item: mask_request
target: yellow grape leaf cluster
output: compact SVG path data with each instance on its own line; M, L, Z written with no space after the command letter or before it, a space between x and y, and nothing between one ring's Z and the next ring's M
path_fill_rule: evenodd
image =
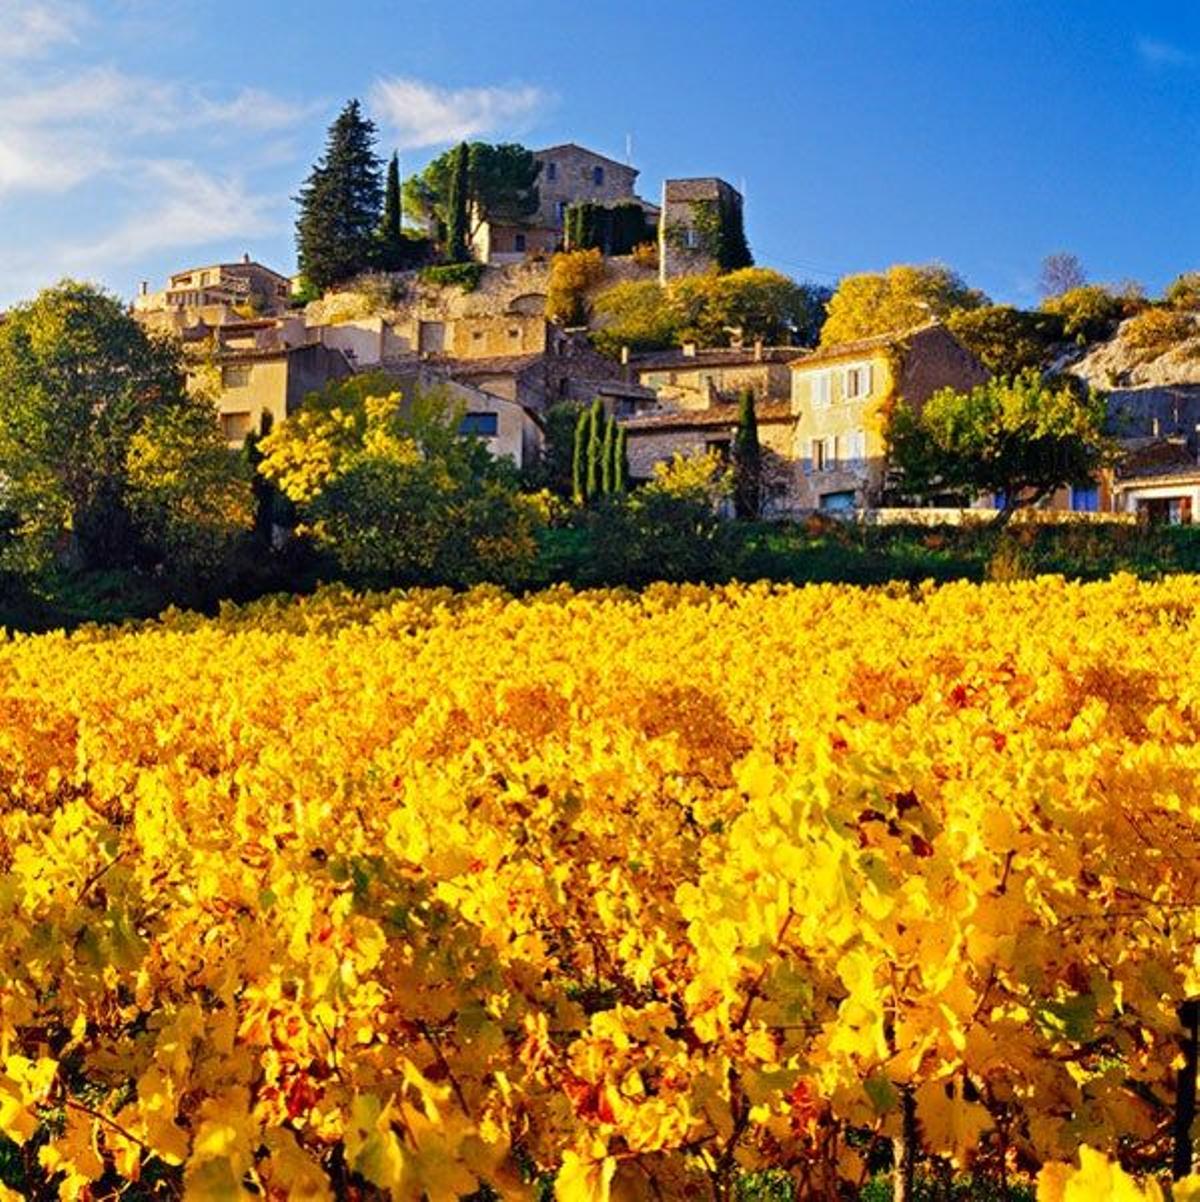
M866 1144L895 1136L910 1097L925 1150L957 1164L1063 1164L1084 1145L1152 1160L1169 1132L1178 1046L1177 1004L1200 991L1200 581L1183 576L1152 584L1119 577L1105 583L897 589L655 586L642 593L550 591L516 601L493 589L355 595L340 590L119 628L12 638L0 645L0 1132L20 1145L32 1189L70 1199L154 1172L197 1198L460 1197L486 1183L505 1198L532 1198L546 1173L569 1202L706 1195L744 1171L783 1167L811 1192L862 1179ZM1043 1188L1073 1199L1065 1170L1048 1168Z

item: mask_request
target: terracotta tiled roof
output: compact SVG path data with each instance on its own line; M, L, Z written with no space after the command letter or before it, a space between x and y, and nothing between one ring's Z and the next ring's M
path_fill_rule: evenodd
M685 355L681 349L658 352L652 352L631 356L631 365L637 372L669 369L682 370L712 366L731 366L752 365L757 362L770 363L789 363L810 353L803 348L795 347L764 347L759 358L753 346L738 348L698 348L694 355Z
M1200 478L1200 464L1181 439L1162 439L1148 442L1138 441L1132 445L1126 444L1128 449L1116 466L1116 476L1123 484L1151 478Z
M802 361L791 364L794 371L808 368L812 364L861 355L872 351L885 349L903 342L915 335L938 327L941 323L933 321L906 330L889 332L869 337L819 348L807 355Z
M620 424L632 431L676 428L680 429L709 427L736 426L738 421L739 405L728 404L695 410L685 410L643 415L620 419ZM778 422L795 420L788 402L759 403L756 407L756 417L759 422Z
M432 366L440 367L455 376L466 376L503 373L518 373L542 362L545 357L540 351L524 354L493 356L474 359L440 358L432 358L426 361Z

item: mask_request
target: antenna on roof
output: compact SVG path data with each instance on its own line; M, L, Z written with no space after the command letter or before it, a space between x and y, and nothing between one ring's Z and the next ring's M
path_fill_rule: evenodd
M626 134L626 165L632 166L633 152L633 134L630 132Z

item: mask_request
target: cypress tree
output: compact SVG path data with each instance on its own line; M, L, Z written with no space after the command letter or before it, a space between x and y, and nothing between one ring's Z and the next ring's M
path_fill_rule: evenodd
M587 448L586 483L586 494L589 501L599 495L601 483L601 462L603 446L603 437L601 430L605 418L601 400L597 397L589 411L589 426Z
M296 239L300 272L314 287L323 290L354 276L371 265L382 200L381 164L374 150L375 124L363 116L358 100L350 100L329 128L325 151L297 195Z
M586 480L588 445L591 426L591 411L585 408L579 414L575 427L572 467L572 489L575 502L580 505L586 501Z
M610 416L606 422L601 454L601 490L604 495L609 495L615 491L616 421Z
M761 502L761 450L758 433L754 391L748 388L741 392L738 423L733 443L734 489L735 515L740 519L753 519L759 515Z
M613 491L618 494L626 492L628 488L629 471L627 445L627 429L623 426L618 426L617 429L614 460L614 472Z
M377 263L382 270L389 271L401 270L405 261L405 240L402 230L402 211L398 156L394 151L388 163L384 191L383 213L377 232Z
M468 238L470 187L469 160L469 146L463 141L454 151L448 201L447 258L454 263L470 261Z

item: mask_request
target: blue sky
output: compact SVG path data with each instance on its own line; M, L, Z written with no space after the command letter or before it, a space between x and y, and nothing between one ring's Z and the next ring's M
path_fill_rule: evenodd
M294 267L291 198L321 149L325 127L347 97L360 96L380 125L380 150L400 147L406 173L462 136L540 145L572 140L623 159L630 137L643 195L654 198L664 176L717 174L746 189L748 234L758 262L821 281L898 262L944 261L998 300L1032 303L1040 258L1058 248L1078 252L1094 280L1137 279L1155 293L1182 270L1200 267L1200 3L868 0L691 0L561 2L296 0L238 5L197 0L0 0L0 306L22 298L65 274L98 280L123 295L189 264L250 254L289 273Z

